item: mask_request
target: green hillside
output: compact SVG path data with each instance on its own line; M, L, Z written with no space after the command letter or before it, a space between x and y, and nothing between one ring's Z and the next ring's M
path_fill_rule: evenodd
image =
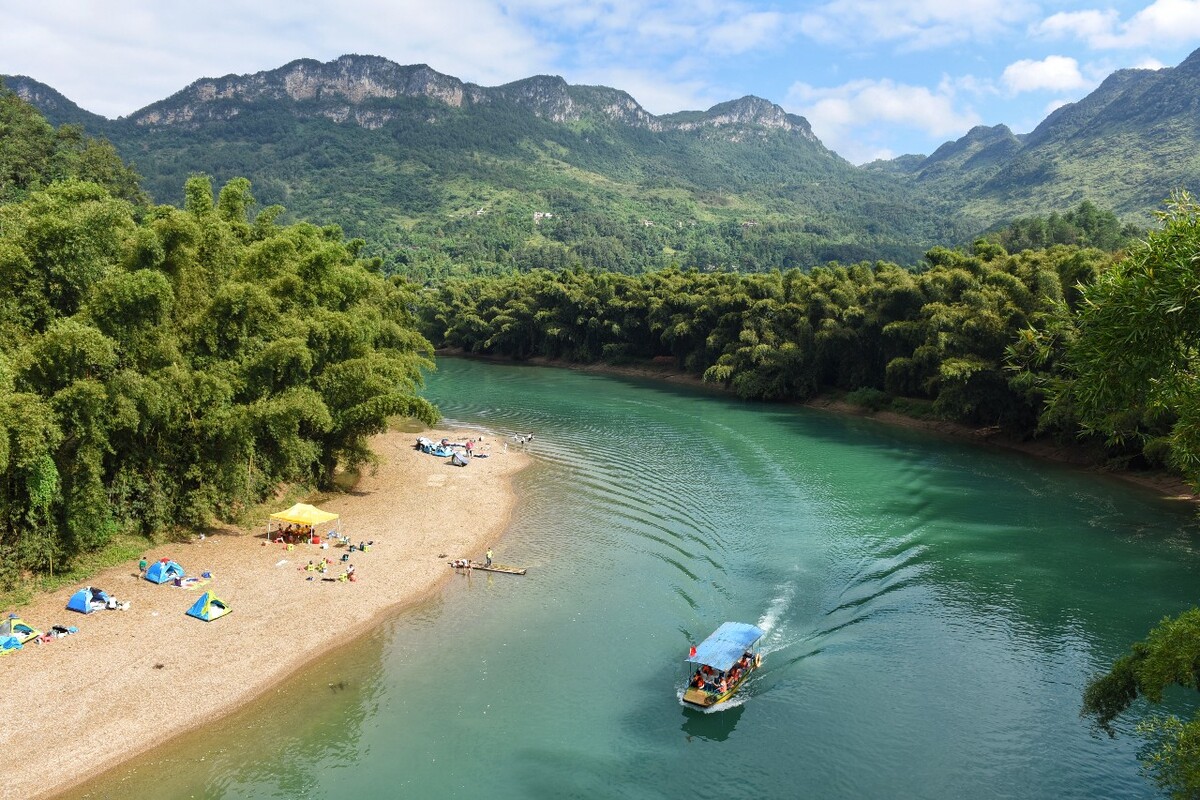
M1148 225L1153 213L1176 188L1194 191L1200 186L1200 54L1198 50L1177 67L1158 70L1122 70L1111 74L1091 95L1053 111L1032 133L1018 138L1004 126L977 128L916 164L909 159L870 166L874 172L908 175L919 187L957 198L963 215L969 219L989 222L1006 217L1061 211L1088 199L1101 201L1127 222Z
M179 202L179 188L191 173L205 172L219 182L241 175L250 179L261 204L283 204L294 217L338 223L352 236L364 237L387 262L429 276L455 271L505 270L514 266L587 266L634 271L670 266L761 270L876 257L914 264L931 243L962 241L973 231L953 223L952 209L896 177L859 170L821 145L802 120L759 98L743 98L705 111L654 119L623 93L608 88L568 86L562 79L539 77L491 90L474 102L447 103L443 98L449 79L425 68L402 68L367 57L346 57L332 76L330 66L301 61L254 79L269 85L301 70L332 86L350 71L359 82L375 80L380 70L390 69L389 82L422 86L414 95L359 98L351 104L331 89L300 99L215 81L221 99L203 100L197 86L117 121L83 120L85 130L107 137L144 177L145 190L158 202ZM81 121L78 110L60 101L45 111L52 121ZM16 87L35 99L49 95L24 82Z
M309 219L340 225L349 236L363 238L388 267L421 278L519 269L588 267L633 273L665 267L754 271L880 259L914 265L931 246L969 244L978 234L1017 219L1064 213L1088 200L1116 212L1121 222L1145 226L1170 191L1200 184L1200 53L1173 69L1117 71L1085 99L1058 109L1030 134L1018 136L1004 125L976 128L931 154L855 167L822 145L805 121L760 98L746 97L709 108L656 117L619 89L569 85L559 77L537 76L498 87L478 87L420 65L402 66L375 56L345 56L327 64L304 59L265 73L200 80L170 97L117 121L98 117L28 77L4 79L56 124L70 123L109 140L144 178L142 184L153 201L175 203L188 176L200 171L219 182L248 177L261 204L285 206L288 220Z

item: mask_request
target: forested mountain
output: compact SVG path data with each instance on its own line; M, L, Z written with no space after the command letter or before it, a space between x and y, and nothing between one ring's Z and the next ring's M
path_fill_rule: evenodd
M672 266L751 271L880 258L913 265L930 246L967 244L980 232L1018 217L1066 211L1089 199L1100 201L1127 222L1149 225L1151 213L1172 190L1195 185L1200 175L1200 50L1174 69L1117 71L1087 98L1058 109L1031 133L1020 137L1004 126L978 127L926 157L909 156L856 168L822 145L805 120L759 98L747 97L698 111L652 116L625 92L601 86L572 86L556 76L538 76L497 87L479 87L421 65L402 66L376 56L347 55L328 63L300 59L273 71L202 80L125 118L110 121L85 111L49 87L20 75L3 80L57 124L70 123L108 139L144 175L143 186L155 201L174 202L189 174L202 171L221 181L247 176L264 204L284 204L296 217L340 224L350 235L366 237L388 266L418 277L520 269L586 267L634 272Z
M1004 125L974 128L959 140L947 143L925 159L904 158L870 165L871 170L909 176L920 186L958 197L962 210L969 218L991 220L1005 216L1061 211L1086 199L1101 199L1125 220L1145 225L1173 189L1200 187L1200 49L1176 67L1158 70L1132 69L1116 71L1085 99L1058 108L1029 134L1017 137Z
M51 121L81 123L89 133L106 136L143 176L145 190L159 202L177 202L179 188L192 172L202 171L221 181L237 176L249 177L261 202L284 204L296 217L339 223L351 235L364 235L387 261L422 276L454 271L501 271L514 267L591 267L637 271L667 266L758 270L881 257L914 264L931 242L960 242L974 232L958 222L949 204L892 176L858 169L821 145L805 121L760 98L747 97L698 112L652 116L625 93L604 87L570 86L560 78L540 76L491 89L468 84L423 66L400 66L376 56L346 56L327 64L301 60L266 73L200 80L168 99L116 121L82 120L77 108L28 78L5 78L9 85L43 109Z
M625 92L606 87L569 85L559 77L538 76L497 87L480 87L420 65L402 66L376 56L347 55L328 63L302 59L268 72L202 80L125 118L110 121L85 111L55 91L27 77L6 77L5 82L57 124L70 123L108 139L144 175L143 186L155 201L174 202L189 174L202 171L220 181L247 176L264 204L282 203L297 217L341 224L350 235L366 237L387 265L419 277L512 269L590 267L631 272L672 266L751 271L880 258L913 265L930 246L967 244L980 232L1018 217L1060 212L1097 199L1126 221L1145 225L1170 191L1200 183L1200 55L1200 50L1174 69L1117 71L1089 96L1055 111L1029 135L1017 136L1005 126L978 127L926 157L909 156L856 168L823 146L804 119L751 96L698 111L652 116Z

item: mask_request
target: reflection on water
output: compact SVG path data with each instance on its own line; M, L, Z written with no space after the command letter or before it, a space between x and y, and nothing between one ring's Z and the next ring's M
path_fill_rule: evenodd
M535 431L535 466L519 477L520 508L496 556L529 567L528 577L456 575L442 595L291 682L260 704L94 784L90 797L127 796L130 785L162 797L263 797L726 798L752 791L767 797L1076 798L1157 796L1136 768L1137 737L1129 725L1115 741L1096 736L1079 716L1082 685L1160 618L1192 605L1199 558L1194 517L1137 491L1070 470L809 410L755 405L669 386L555 370L443 361L428 390L450 420L505 433ZM763 626L765 663L727 707L712 713L679 706L680 664L688 647L728 619Z
M705 710L688 707L683 709L682 713L684 718L681 728L690 743L693 738L707 741L722 742L729 738L745 710L744 702L724 703L717 707Z

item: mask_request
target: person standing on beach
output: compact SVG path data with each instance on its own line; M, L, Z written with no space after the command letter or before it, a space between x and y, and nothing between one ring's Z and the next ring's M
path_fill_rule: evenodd
M491 567L493 562L493 552L491 548L489 548L486 553L486 557L485 564L486 567Z
M138 565L139 571L139 577L144 577L146 573L148 565L148 562L145 556L142 556L140 560Z

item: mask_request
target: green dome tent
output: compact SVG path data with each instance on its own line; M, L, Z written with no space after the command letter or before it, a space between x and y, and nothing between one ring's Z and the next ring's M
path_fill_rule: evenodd
M201 595L185 614L195 617L204 621L211 621L228 614L231 610L227 604L215 596L212 592L208 591Z
M15 637L19 643L23 644L39 637L42 632L28 624L16 614L10 614L8 618L0 623L0 639L8 637Z

